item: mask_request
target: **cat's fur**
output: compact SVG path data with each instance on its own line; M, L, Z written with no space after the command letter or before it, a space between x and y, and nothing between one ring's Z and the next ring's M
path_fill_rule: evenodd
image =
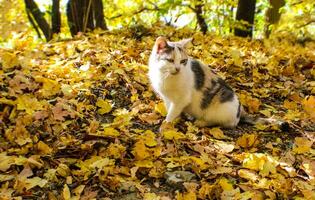
M211 69L199 61L188 56L185 49L190 40L188 39L177 42L172 42L168 41L163 37L159 37L156 41L151 54L149 62L149 78L154 89L164 101L168 113L166 117L166 122L171 122L183 112L189 114L196 119L196 126L209 126L218 125L223 127L232 128L236 126L239 122L241 117L242 107L234 91L225 83L223 79L211 71Z

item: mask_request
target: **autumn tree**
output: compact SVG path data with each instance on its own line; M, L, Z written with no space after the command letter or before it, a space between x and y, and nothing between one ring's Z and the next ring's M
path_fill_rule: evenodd
M234 33L236 36L247 37L252 37L253 33L253 29L254 19L255 14L256 0L239 0L238 3L236 16L236 20L241 21L243 24L244 22L244 27L240 28L239 27L235 28Z

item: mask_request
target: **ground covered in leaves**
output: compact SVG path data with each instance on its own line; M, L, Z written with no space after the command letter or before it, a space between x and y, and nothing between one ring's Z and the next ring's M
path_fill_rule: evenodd
M182 200L207 199L315 199L315 145L314 141L315 125L315 43L300 44L286 40L251 41L247 39L230 37L224 38L211 35L205 35L187 30L178 30L168 27L156 27L148 30L136 29L108 32L98 32L66 41L58 41L36 45L27 37L17 38L13 43L14 49L0 49L0 199L135 199L158 200L177 199ZM240 124L235 130L225 130L218 127L206 128L198 128L184 116L178 120L174 130L159 133L159 128L166 114L163 104L150 88L147 76L147 62L155 38L161 34L172 40L193 37L193 45L189 48L190 55L200 59L220 74L234 88L248 112L263 117L274 117L288 121L291 128L282 130L277 127L262 125L251 126Z

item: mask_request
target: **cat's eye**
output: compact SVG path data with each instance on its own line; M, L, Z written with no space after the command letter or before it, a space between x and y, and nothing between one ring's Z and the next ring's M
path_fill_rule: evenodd
M169 62L174 63L174 59L165 59Z
M187 59L184 59L180 61L181 64L186 65L187 63Z

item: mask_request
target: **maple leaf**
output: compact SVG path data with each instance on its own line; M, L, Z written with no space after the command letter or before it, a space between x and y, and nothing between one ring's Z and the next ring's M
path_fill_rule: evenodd
M149 157L150 157L150 153L146 146L145 145L144 141L140 140L141 141L136 142L132 151L133 154L137 160L143 160Z
M0 56L4 71L6 71L18 65L19 63L17 56L13 53L6 51L2 52L1 50L1 56Z
M143 197L144 200L160 200L160 197L154 193L145 193Z
M294 152L298 154L300 154L304 153L309 152L312 146L313 142L309 140L306 138L301 137L297 137L296 136L294 145L293 149L293 153Z
M116 129L111 127L107 127L106 129L105 127L103 131L99 131L98 130L97 135L103 136L116 137L120 135L120 134Z
M276 172L276 167L277 167L279 163L273 158L264 154L258 153L254 154L245 154L246 157L245 158L243 161L243 167L254 170L259 171L259 174L263 176L266 176L270 174L275 174Z
M7 156L6 153L7 152L3 152L1 153L0 154L0 171L4 172L8 170L11 166L12 165L15 163L15 157L11 156Z
M176 200L197 200L197 196L195 192L193 191L189 191L185 193L180 193L178 192L176 196Z
M46 102L39 102L36 98L31 95L20 95L19 97L18 95L16 102L17 106L17 110L25 110L26 113L32 115L35 111L39 110L43 110L45 103Z
M167 115L167 111L163 102L160 102L154 105L156 106L154 107L155 111L159 113L161 116L165 117Z
M98 113L103 114L108 113L112 110L112 106L108 100L98 99L96 103L97 106L101 108L98 109Z
M248 148L253 147L257 145L258 145L259 142L258 137L256 134L245 134L243 135L239 138L237 139L236 144L244 148Z
M39 76L35 76L37 77L34 77L36 82L42 83L42 89L39 90L39 93L44 97L48 97L53 96L60 92L61 87L57 81L50 79Z
M37 147L40 153L40 154L44 155L51 154L53 150L48 145L41 141L40 140L37 144Z
M223 177L219 179L218 183L221 187L222 189L226 191L230 191L234 189L233 186L226 178Z
M221 129L216 127L217 128L213 128L210 130L210 134L213 135L214 138L219 139L225 139L226 137Z
M174 130L168 130L163 132L163 137L168 140L174 140L172 139L177 140L184 139L185 137L186 136L182 133Z
M157 141L156 140L155 135L152 131L148 130L147 130L143 133L144 134L140 136L139 139L144 141L145 145L149 147L153 147L157 145Z
M116 159L119 158L121 158L125 153L126 149L127 148L120 144L115 144L111 143L107 149L106 151L108 156L111 156Z
M309 116L312 121L315 122L315 96L310 96L310 97L303 99L302 104L304 109Z

